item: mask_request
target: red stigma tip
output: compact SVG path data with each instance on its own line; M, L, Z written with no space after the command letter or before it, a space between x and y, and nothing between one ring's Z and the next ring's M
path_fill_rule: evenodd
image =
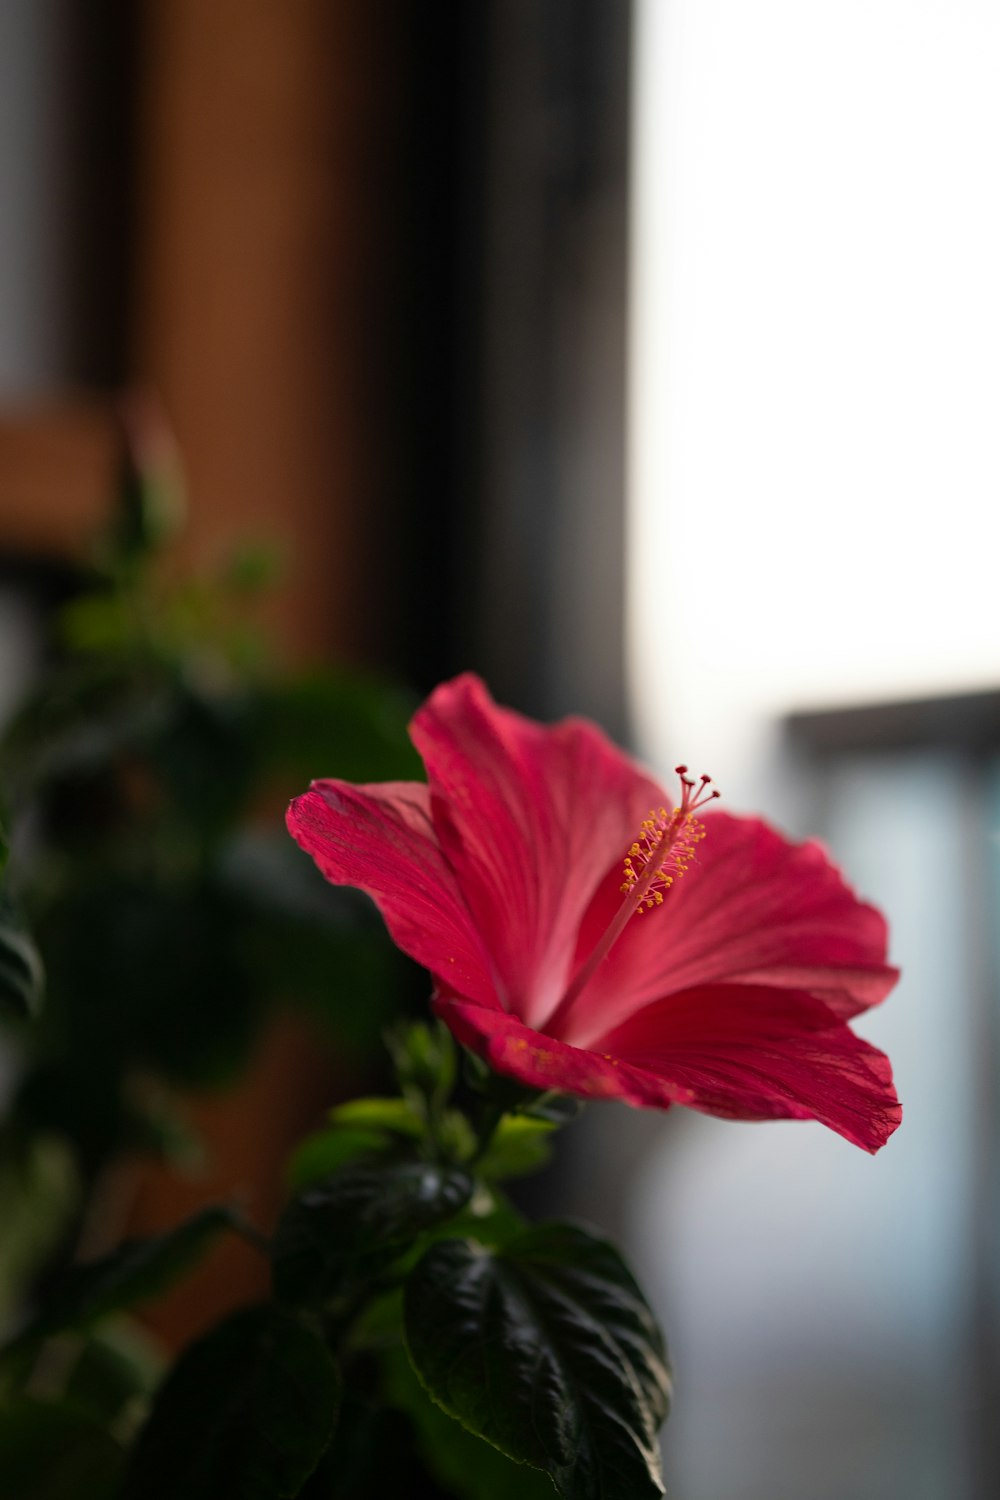
M722 794L717 790L713 789L710 795L713 798L719 798Z
M675 774L682 776L686 774L688 769L687 765L682 764L675 767Z
M705 784L711 783L712 778L708 775L703 773L700 778L701 782Z

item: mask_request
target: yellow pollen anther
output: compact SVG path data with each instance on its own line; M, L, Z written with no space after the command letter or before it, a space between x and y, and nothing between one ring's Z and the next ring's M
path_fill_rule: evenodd
M631 845L623 861L623 879L620 889L624 898L602 935L572 978L546 1024L552 1035L558 1035L558 1028L572 1011L579 996L624 931L632 916L662 905L675 877L683 875L696 856L696 846L705 837L706 829L692 814L719 793L709 786L710 778L703 775L698 783L688 777L686 766L678 766L677 772L681 782L681 802L668 813L665 806L653 811L643 821L638 839Z
M668 813L665 807L652 810L641 823L639 837L630 847L624 859L623 878L620 888L622 895L635 894L636 911L640 914L663 904L664 897L676 877L682 877L696 857L696 846L705 837L706 829L693 815L696 809L719 794L709 788L709 777L702 777L698 784L687 776L685 767L678 767L681 784L681 802Z

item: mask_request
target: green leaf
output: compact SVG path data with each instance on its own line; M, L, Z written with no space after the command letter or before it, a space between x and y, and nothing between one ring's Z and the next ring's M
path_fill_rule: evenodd
M152 1339L138 1323L121 1318L111 1320L92 1335L87 1336L62 1389L63 1397L77 1409L86 1411L106 1425L113 1425L118 1437L122 1435L122 1416L127 1422L137 1410L144 1409L163 1375L163 1360Z
M331 1109L328 1116L332 1124L367 1129L388 1131L411 1138L418 1138L423 1134L424 1126L422 1118L409 1099L370 1097L352 1100Z
M284 1310L269 1306L242 1310L184 1352L162 1389L136 1445L121 1500L260 1500L297 1496L331 1440L335 1427L341 1385L335 1364L320 1337Z
M570 1123L580 1115L584 1107L584 1101L576 1097L552 1091L546 1091L525 1107L524 1113L531 1118L547 1122L554 1127L560 1127Z
M108 1315L153 1299L185 1273L202 1255L219 1233L233 1225L233 1215L226 1207L208 1207L175 1228L151 1239L128 1242L101 1259L71 1267L33 1320L3 1352L5 1357L22 1351L63 1330L86 1328Z
M402 1331L403 1320L403 1284L431 1244L444 1240L467 1237L482 1245L500 1249L525 1232L526 1222L513 1206L494 1190L480 1182L468 1204L454 1217L426 1231L393 1256L390 1289L370 1298L351 1325L350 1340L352 1347L382 1348Z
M402 1089L409 1098L427 1100L432 1109L443 1105L453 1087L457 1070L457 1052L451 1033L441 1022L419 1023L396 1026L387 1033L386 1040Z
M668 1409L670 1382L663 1339L641 1291L613 1245L579 1226L555 1224L530 1230L495 1253L471 1240L442 1240L426 1253L407 1282L404 1302L406 1339L413 1365L432 1398L451 1415L509 1457L548 1472L565 1500L652 1500L664 1494L656 1435Z
M386 1151L391 1144L390 1137L377 1130L345 1129L326 1129L303 1140L294 1151L287 1166L287 1178L293 1188L300 1189L328 1177L353 1161Z
M452 1219L470 1200L475 1184L468 1172L427 1162L401 1161L375 1165L348 1166L324 1182L307 1190L289 1206L277 1228L273 1248L275 1289L281 1299L295 1304L323 1302L332 1298L362 1270L373 1271L394 1261L420 1234Z
M468 1237L483 1245L502 1246L524 1233L527 1226L524 1217L496 1187L479 1184L471 1201L455 1221L436 1237Z
M6 1013L17 1019L27 1018L38 1009L43 990L43 971L41 961L34 944L26 932L10 897L0 893L0 1015Z
M323 775L354 781L413 779L422 775L422 767L407 735L407 723L416 704L390 683L352 673L326 670L262 686L257 696L251 731L262 772L283 776L290 792L300 788L321 768Z
M94 1500L110 1500L117 1495L122 1463L121 1448L90 1415L69 1406L18 1399L0 1412L0 1492L5 1500Z
M433 1122L427 1121L411 1100L396 1098L363 1098L338 1106L330 1111L331 1126L303 1141L292 1157L288 1175L293 1186L301 1187L329 1175L359 1158L406 1152L413 1156L413 1143L425 1138L438 1158L462 1164L473 1156L476 1142L467 1120L456 1110L436 1110Z
M477 1164L479 1172L487 1179L497 1179L527 1174L546 1164L551 1154L550 1138L556 1127L553 1122L524 1115L509 1115L501 1119L486 1151Z
M438 1491L428 1486L415 1449L416 1434L406 1416L386 1404L379 1363L366 1355L352 1359L350 1380L345 1383L340 1416L334 1438L301 1493L301 1500L410 1500L438 1499Z
M280 582L284 569L284 560L278 548L272 543L247 541L243 540L226 561L221 582L223 586L235 593L254 596L274 587Z
M397 1346L382 1355L386 1395L391 1404L407 1414L416 1431L418 1451L426 1467L448 1494L466 1500L509 1500L515 1493L518 1500L554 1500L555 1492L548 1475L523 1465L517 1465L494 1447L481 1441L435 1404L420 1383L402 1349Z
M6 1333L8 1320L22 1305L29 1285L66 1235L79 1208L81 1186L68 1142L33 1132L25 1138L12 1125L0 1138L0 1334Z

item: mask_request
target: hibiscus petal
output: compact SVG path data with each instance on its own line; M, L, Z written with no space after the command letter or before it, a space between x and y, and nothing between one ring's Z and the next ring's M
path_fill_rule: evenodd
M640 1008L665 994L719 981L808 990L846 1018L882 1000L898 979L898 971L885 963L888 929L880 912L857 898L818 842L794 844L761 820L713 812L703 819L708 836L698 846L698 857L683 879L675 881L662 906L631 920L618 942L585 987L572 1011L560 1021L559 1036L578 1045L590 1045L594 1038ZM582 962L617 908L620 870L610 869L582 925L576 963Z
M743 984L718 984L685 991L657 1001L602 1038L595 1047L621 1059L624 1064L658 1075L689 1091L692 1106L705 1112L733 1119L814 1118L868 1151L878 1151L901 1121L901 1109L894 1090L888 1058L853 1033L828 1005L804 992Z
M480 679L467 674L439 687L415 717L410 733L427 769L432 796L431 809L438 840L493 962L505 1008L533 1025L543 1025L563 994L581 922L603 873L614 863L620 865L644 815L664 801L663 791L593 725L573 718L547 728L495 704Z
M691 1090L653 1073L632 1068L614 1057L570 1046L531 1028L511 1014L439 995L434 1004L435 1013L448 1025L458 1041L484 1058L495 1071L514 1077L529 1087L564 1092L588 1098L618 1098L634 1106L666 1108L675 1103L691 1104L695 1098Z
M448 985L488 1006L497 1004L489 963L453 875L441 853L431 822L428 787L418 783L388 783L357 785L335 780L314 781L309 792L292 801L287 814L288 830L331 883L353 885L367 892L378 905L395 944Z
M633 1106L666 1108L675 1103L726 1118L756 1121L783 1118L815 1119L871 1153L878 1151L902 1120L887 1057L853 1034L827 1007L807 994L742 986L716 986L675 996L647 1008L592 1049L579 1048L535 1031L507 1013L439 996L434 1008L460 1042L481 1055L493 1069L536 1089L556 1090L590 1098L616 1098Z

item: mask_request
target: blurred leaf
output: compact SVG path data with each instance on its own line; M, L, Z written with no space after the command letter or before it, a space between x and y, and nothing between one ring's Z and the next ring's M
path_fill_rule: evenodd
M422 764L408 741L407 724L415 705L409 697L387 682L354 674L330 671L261 686L254 705L253 736L258 764L265 773L281 772L290 794L304 790L312 778L334 777L361 782L403 779L424 779Z
M279 547L273 544L245 542L238 547L227 561L222 578L223 587L239 594L254 595L274 587L280 580L287 566Z
M0 1207L0 1337L34 1270L50 1255L66 1231L79 1205L80 1187L69 1147L63 1141L37 1135L25 1139L9 1129L0 1141Z
M34 943L25 930L19 915L9 895L0 891L0 1015L12 1016L16 1019L25 1019L36 1011L41 1001L44 985L42 963Z
M207 1208L173 1229L153 1238L126 1242L118 1250L98 1260L72 1266L49 1295L42 1309L2 1354L13 1355L63 1330L84 1328L109 1315L155 1298L184 1274L199 1260L219 1233L233 1226L233 1211L221 1206Z
M377 1051L385 1021L398 1012L402 958L369 921L352 931L260 913L244 933L245 944L241 951L262 989L307 1008L331 1039L338 1055L370 1058Z
M119 1319L103 1325L87 1338L74 1364L63 1389L63 1398L78 1410L85 1411L106 1425L114 1424L120 1436L120 1420L124 1409L140 1405L149 1397L162 1377L162 1359L155 1354L151 1343L138 1326Z
M0 1410L0 1492L5 1500L111 1500L117 1496L123 1457L120 1447L93 1417L68 1405L19 1400Z
M133 392L118 404L123 441L114 508L103 546L113 567L132 571L155 553L178 531L185 513L185 497L179 457L170 426L156 399L146 393Z
M420 1234L452 1219L470 1200L475 1184L467 1172L430 1163L404 1161L373 1165L348 1165L323 1183L309 1188L290 1204L279 1224L273 1244L275 1290L282 1300L298 1304L320 1303L333 1298L362 1267L370 1271L388 1264L409 1247Z
M508 1243L525 1231L526 1224L522 1215L497 1188L480 1184L466 1208L447 1228L442 1230L440 1237L471 1237L481 1244L498 1247Z
M556 1127L553 1122L524 1115L510 1115L502 1117L486 1151L476 1164L478 1172L487 1179L498 1179L527 1174L547 1164L551 1154L551 1137Z
M22 707L4 736L0 759L6 789L14 805L22 809L36 789L58 778L106 767L120 751L149 741L165 724L170 714L170 690L165 674L147 664L123 664L99 659L83 662L76 660L52 672Z
M478 1145L477 1137L469 1121L462 1112L452 1109L444 1109L431 1113L429 1121L429 1134L434 1144L434 1153L438 1158L459 1163L472 1162Z
M331 1108L328 1117L333 1125L385 1131L411 1138L419 1139L424 1133L424 1121L410 1101L402 1098L391 1098L362 1097Z
M440 1021L413 1023L401 1023L387 1031L386 1041L402 1090L412 1099L427 1101L427 1107L433 1114L443 1106L454 1086L457 1070L457 1050L450 1032Z
M404 1297L407 1349L422 1382L442 1409L511 1458L549 1473L565 1500L655 1500L664 1493L656 1434L667 1412L670 1384L663 1341L647 1302L615 1248L578 1225L552 1224L528 1231L495 1253L470 1240L446 1239L429 1249L407 1281Z
M148 748L152 763L173 805L193 822L203 843L219 836L244 810L254 778L254 768L246 731L250 702L245 693L202 691L182 676L174 684L170 716Z
M13 1117L19 1130L30 1137L58 1143L66 1153L69 1167L83 1180L89 1179L100 1163L128 1134L128 1118L122 1095L117 1059L103 1057L97 1047L85 1054L89 1065L81 1069L79 1056L66 1055L55 1060L43 1056L25 1068L14 1100ZM50 1006L43 1014L41 1025L46 1026L50 1020Z
M446 1110L435 1116L432 1125L427 1122L411 1100L394 1098L361 1098L335 1107L329 1112L330 1126L302 1143L292 1160L291 1180L297 1185L328 1175L350 1160L366 1155L397 1154L408 1147L412 1156L414 1143L422 1143L421 1153L460 1165L473 1157L476 1142L468 1121L458 1111Z
M574 1121L583 1111L585 1104L583 1100L569 1095L552 1092L546 1092L525 1106L522 1113L529 1118L547 1122L554 1127L561 1127Z
M81 1074L80 1058L106 1072L118 1058L121 1069L143 1067L170 1081L191 1085L213 1083L233 1074L247 1054L255 1035L263 1001L260 982L244 949L248 916L238 902L208 876L166 886L109 871L92 885L74 884L38 931L50 959L49 990L52 1010L58 1010L64 1031L60 1039L69 1069Z
M286 1174L291 1187L299 1189L326 1178L350 1162L387 1150L392 1144L390 1136L378 1131L347 1128L331 1128L308 1137L296 1148L289 1162Z
M341 1384L333 1360L320 1338L288 1312L268 1305L240 1311L184 1352L162 1389L148 1421L140 1433L126 1476L122 1500L250 1500L297 1496L334 1435Z
M135 643L136 623L132 601L126 596L106 590L86 594L64 606L60 622L63 640L72 650L87 653L126 652Z
M132 1074L124 1079L125 1128L128 1132L127 1143L130 1149L150 1154L180 1169L182 1175L193 1176L206 1167L206 1148L189 1115L187 1103L160 1085L157 1080Z

